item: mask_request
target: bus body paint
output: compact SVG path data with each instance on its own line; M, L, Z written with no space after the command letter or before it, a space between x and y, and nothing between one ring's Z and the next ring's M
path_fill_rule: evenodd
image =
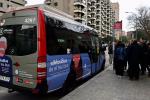
M83 73L82 78L85 78L91 75L91 64L89 56L87 53L83 53L82 55L81 53L81 59L82 63Z
M46 62L47 68L47 77L48 91L52 91L54 90L62 87L64 83L67 78L68 75L70 71L71 62L72 56L70 55L59 55L55 56L55 55L53 56L47 55L47 64Z

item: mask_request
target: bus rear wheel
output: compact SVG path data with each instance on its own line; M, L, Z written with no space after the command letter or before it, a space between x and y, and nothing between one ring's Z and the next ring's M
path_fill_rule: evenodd
M73 90L73 89L76 85L76 76L74 72L70 72L65 82L64 83L63 87L60 89L60 95L66 95L68 93L72 90Z

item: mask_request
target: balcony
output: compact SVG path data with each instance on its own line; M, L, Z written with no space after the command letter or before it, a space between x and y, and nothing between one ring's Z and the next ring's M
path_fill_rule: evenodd
M86 9L76 8L74 9L74 13L79 13L86 14Z
M88 24L91 24L91 21L88 21Z
M74 18L76 21L79 20L86 21L86 17L84 16L74 16Z
M101 24L101 19L96 19L96 22L100 22Z
M96 0L92 0L90 1L96 3Z
M97 12L98 11L102 10L100 8L96 8Z
M101 16L101 13L96 13L96 16Z
M96 5L100 5L100 2L96 2Z
M89 18L91 18L91 15L89 14L86 16Z
M90 14L94 14L95 16L96 12L95 11L91 11Z
M78 0L74 1L74 6L78 5L81 6L86 7L86 2L83 0Z
M89 19L93 20L96 20L96 17L92 17Z
M96 9L96 6L95 5L91 5L90 8L92 8Z
M91 0L88 0L87 3L87 4L91 5Z
M46 3L44 4L51 5L51 1L48 0L44 2Z
M91 9L91 8L89 7L87 8L90 13Z

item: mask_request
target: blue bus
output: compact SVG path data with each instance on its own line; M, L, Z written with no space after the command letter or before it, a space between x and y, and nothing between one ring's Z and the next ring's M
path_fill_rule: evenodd
M16 91L30 91L33 93L48 93L60 89L64 89L71 85L73 82L84 79L98 72L104 68L105 62L105 56L100 47L100 39L97 34L97 33L94 29L82 24L75 21L70 18L65 17L61 14L55 12L55 10L44 5L40 5L36 6L32 6L14 9L10 11L5 13L1 18L0 25L0 86L5 87L11 90Z

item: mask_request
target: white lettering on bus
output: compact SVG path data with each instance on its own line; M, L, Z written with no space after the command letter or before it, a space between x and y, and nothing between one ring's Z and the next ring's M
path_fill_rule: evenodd
M8 60L4 59L0 59L0 62L4 63L8 63Z
M50 62L51 67L52 66L56 65L63 64L67 63L67 59L60 58L62 59L58 60L57 59L52 61L53 62Z

